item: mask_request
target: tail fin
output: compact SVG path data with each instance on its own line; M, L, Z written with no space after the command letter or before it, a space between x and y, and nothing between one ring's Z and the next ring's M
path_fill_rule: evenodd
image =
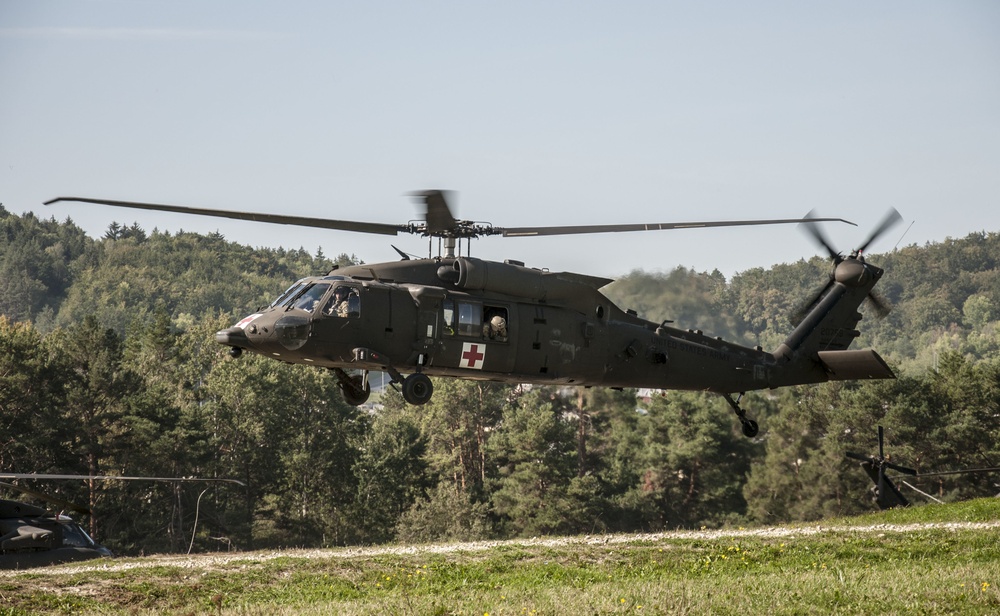
M840 258L836 262L832 279L816 298L805 316L789 336L773 353L777 364L769 378L771 387L838 380L873 379L896 378L891 369L874 350L848 350L849 346L860 333L856 328L863 316L857 310L883 274L883 270L865 262L862 256L854 254Z

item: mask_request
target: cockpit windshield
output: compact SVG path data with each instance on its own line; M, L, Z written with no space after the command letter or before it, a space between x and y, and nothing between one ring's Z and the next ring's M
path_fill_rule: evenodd
M318 283L310 286L296 298L291 308L303 310L307 312L312 312L318 303L326 293L331 286L327 283Z
M268 307L273 308L282 304L287 299L295 295L304 285L304 280L299 280L287 289Z

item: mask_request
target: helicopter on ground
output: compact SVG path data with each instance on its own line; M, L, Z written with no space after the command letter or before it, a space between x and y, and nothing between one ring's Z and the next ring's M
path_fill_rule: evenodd
M52 513L43 508L17 501L0 499L0 569L20 569L113 556L109 549L95 542L79 524L68 516L61 513Z
M929 472L923 472L891 462L889 456L885 454L884 443L884 427L878 425L878 455L866 455L850 452L845 453L847 458L859 461L859 465L872 481L871 493L872 499L881 510L911 506L910 502L901 492L894 479L928 499L938 503L943 502L899 477L889 477L886 473L887 469L916 478L938 477L952 475L995 472L1000 471L1000 467L991 467Z
M63 512L68 510L82 515L93 516L93 511L89 508L38 490L0 481L0 488L21 493L59 507L58 513L20 501L0 499L0 569L25 569L100 558L109 558L114 555L110 549L96 542L80 524ZM166 482L175 483L224 483L245 486L236 479L185 477L142 477L98 475L21 473L0 472L0 480L61 481L65 480Z
M454 217L444 190L413 192L425 205L425 218L405 224L372 223L75 197L58 197L45 204L67 201L386 235L409 233L439 240L439 256L413 259L397 248L401 261L347 266L297 281L273 301L214 337L236 357L248 351L284 362L322 367L334 372L348 404L361 405L370 397L369 372L385 371L410 405L426 404L433 395L431 376L518 383L711 391L722 395L738 417L747 438L756 436L759 428L738 403L746 391L836 380L895 378L892 370L873 349L849 350L862 316L857 310L867 298L879 309L885 306L871 291L884 271L865 261L862 252L901 217L895 210L847 257L835 251L819 231L818 222L847 220L813 217L793 219L504 228ZM655 323L614 305L599 289L613 281L607 278L530 268L518 261L493 262L461 254L461 242L485 236L522 237L799 223L829 252L834 267L830 280L812 301L787 339L771 352L727 342L694 329L678 329L669 321Z

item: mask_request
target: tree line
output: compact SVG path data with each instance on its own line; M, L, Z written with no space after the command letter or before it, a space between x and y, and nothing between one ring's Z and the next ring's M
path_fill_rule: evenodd
M235 478L246 486L74 481L30 486L93 507L90 523L98 538L124 554L187 550L215 550L633 531L811 519L872 509L868 479L843 452L875 453L875 425L884 424L893 460L925 472L999 464L1000 400L997 354L998 237L986 234L871 257L888 272L880 288L896 308L886 319L862 321L863 339L890 360L900 377L893 381L830 384L752 393L743 400L763 428L757 439L746 440L720 397L699 393L562 389L437 380L431 403L412 408L390 387L372 408L347 407L331 373L248 355L234 362L212 336L252 307L266 303L295 278L329 269L333 262L318 252L254 249L228 242L221 235L171 234L115 225L94 241L72 223L10 215L0 207L0 288L0 471ZM725 277L679 269L664 274L632 272L606 290L620 306L764 347L788 334L788 314L825 282L830 263L815 259ZM997 475L942 476L918 487L948 500L997 493Z

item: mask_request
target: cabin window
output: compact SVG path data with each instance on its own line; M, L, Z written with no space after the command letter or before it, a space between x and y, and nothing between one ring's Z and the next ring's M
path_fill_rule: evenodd
M482 309L480 304L467 302L457 302L458 314L458 334L468 336L480 336L481 326Z
M502 307L485 305L483 309L482 330L482 338L500 342L506 342L508 339L508 312L506 308Z
M359 318L361 311L361 304L360 295L357 288L345 285L340 285L335 288L333 293L323 310L323 315L344 318Z
M292 307L298 309L308 312L313 312L319 302L329 289L330 285L326 283L313 284L309 287L296 298Z

